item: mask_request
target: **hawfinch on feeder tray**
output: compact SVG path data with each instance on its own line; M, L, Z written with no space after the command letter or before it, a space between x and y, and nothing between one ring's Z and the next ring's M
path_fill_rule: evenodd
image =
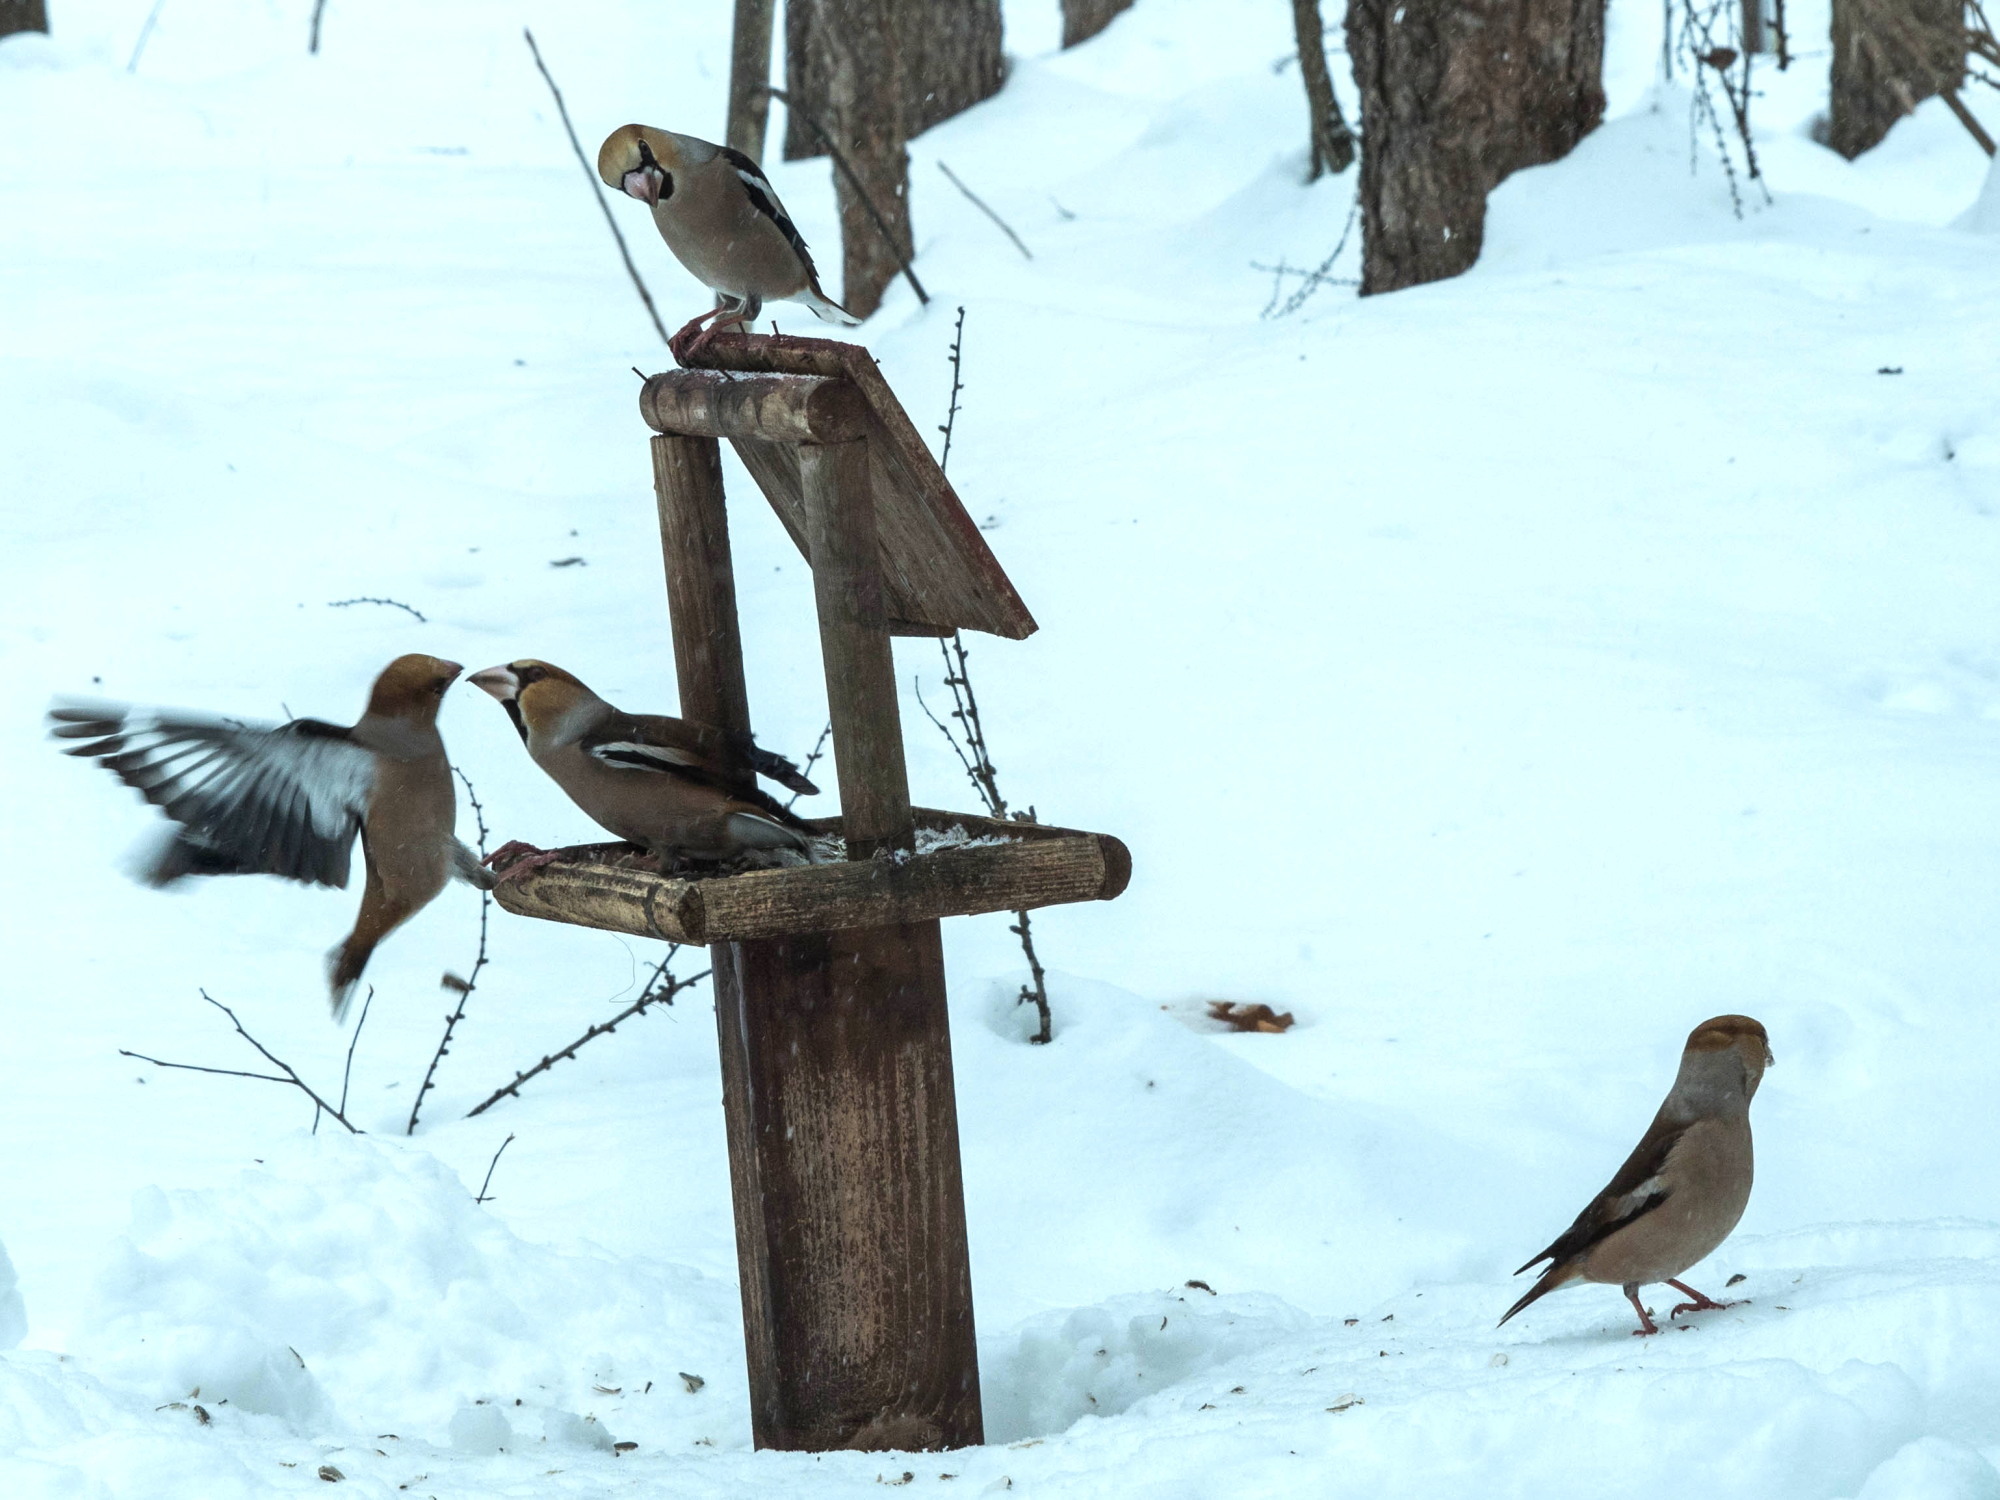
M442 695L463 669L458 664L418 653L392 661L375 680L364 716L350 728L307 718L273 726L174 711L136 711L120 705L59 704L49 712L55 737L85 741L65 753L96 759L179 825L140 873L145 883L165 887L189 875L270 874L310 884L345 887L355 835L361 834L366 874L361 908L350 935L327 956L334 1018L342 1019L368 959L381 940L434 899L453 876L485 888L493 882L474 853L454 837L455 792L436 718Z
M716 293L721 305L686 324L669 343L678 356L692 353L728 323L747 329L766 301L798 300L822 320L852 326L860 321L826 296L821 288L809 249L759 166L742 152L697 138L630 123L608 135L598 154L599 177L610 187L648 204L663 241L687 270ZM713 323L684 347L682 342L712 318Z
M1748 1108L1765 1070L1773 1061L1764 1026L1745 1015L1723 1015L1701 1023L1688 1037L1674 1085L1643 1138L1616 1175L1559 1238L1517 1271L1517 1275L1546 1260L1551 1263L1531 1289L1501 1319L1502 1324L1547 1293L1576 1280L1620 1285L1640 1317L1636 1336L1659 1331L1636 1294L1643 1284L1664 1282L1693 1299L1675 1306L1670 1315L1725 1306L1674 1279L1715 1250L1734 1228L1747 1204L1754 1178Z
M756 790L734 790L729 784L729 752L733 747L754 770L803 795L818 789L784 758L711 727L673 717L624 713L600 698L570 673L542 661L526 659L476 672L468 680L497 699L506 710L533 759L589 817L610 832L657 857L666 871L682 860L719 861L776 850L791 850L811 858L811 828L778 802ZM490 857L496 861L516 850L528 849L531 857L508 865L506 879L551 857L524 845L510 844Z

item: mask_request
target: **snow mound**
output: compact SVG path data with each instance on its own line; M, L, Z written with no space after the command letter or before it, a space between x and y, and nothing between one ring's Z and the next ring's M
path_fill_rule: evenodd
M0 1245L0 1352L17 1346L25 1335L27 1328L25 1306L18 1288L16 1273L3 1245Z
M1093 1306L1047 1314L1030 1321L999 1347L990 1347L983 1360L982 1387L989 1443L1063 1432L1085 1416L1112 1417L1168 1387L1306 1328L1313 1320L1277 1297L1261 1294L1219 1295L1193 1282L1176 1291L1127 1295Z
M735 1288L680 1267L586 1252L563 1253L522 1241L481 1208L450 1170L421 1150L324 1135L297 1139L216 1192L145 1190L136 1195L131 1225L98 1278L95 1308L77 1341L99 1372L160 1402L198 1397L205 1406L273 1417L295 1430L325 1431L340 1420L486 1451L514 1445L508 1427L598 1449L603 1431L677 1446L746 1428ZM710 1374L705 1395L690 1397L678 1370Z

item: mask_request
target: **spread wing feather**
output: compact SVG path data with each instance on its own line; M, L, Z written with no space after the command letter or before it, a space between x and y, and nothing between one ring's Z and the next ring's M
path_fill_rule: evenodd
M313 884L345 886L352 844L364 816L376 766L374 756L343 727L307 718L272 727L172 711L140 712L116 705L60 704L49 712L55 738L80 741L66 753L96 760L181 826L144 872L149 884L165 885L187 875L265 873Z

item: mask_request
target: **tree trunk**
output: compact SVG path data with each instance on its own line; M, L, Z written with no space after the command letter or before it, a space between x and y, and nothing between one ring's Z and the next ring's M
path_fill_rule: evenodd
M49 25L45 0L0 0L0 37L22 32L49 32Z
M1095 36L1104 30L1117 15L1130 8L1135 0L1061 0L1062 26L1061 47L1069 48Z
M927 0L791 0L787 7L809 12L812 53L824 62L825 112L820 118L860 182L860 192L844 172L835 171L843 250L842 305L863 319L879 306L883 290L900 269L897 248L905 257L913 253L908 197L903 39L908 33L907 21ZM860 194L864 193L885 222L896 244L888 244Z
M1325 53L1324 29L1318 0L1292 0L1302 76L1308 105L1311 160L1308 182L1316 180L1323 174L1338 174L1352 165L1355 153L1354 138L1342 115Z
M769 111L768 88L771 58L774 0L735 0L728 112L724 143L761 163Z
M1879 143L1896 122L1929 96L1955 94L1963 80L1966 37L1963 0L1834 0L1832 14L1831 102L1828 145L1850 160Z
M901 91L906 140L998 92L1005 77L1000 0L898 0L891 7L904 63ZM786 92L801 108L788 112L784 151L787 161L822 155L825 147L800 111L824 118L829 108L829 57L817 40L815 18L826 14L838 19L846 0L789 0L786 9Z
M1458 275L1475 263L1482 242L1486 194L1515 169L1560 159L1601 120L1605 99L1601 80L1605 0L1350 0L1346 34L1362 101L1363 296Z

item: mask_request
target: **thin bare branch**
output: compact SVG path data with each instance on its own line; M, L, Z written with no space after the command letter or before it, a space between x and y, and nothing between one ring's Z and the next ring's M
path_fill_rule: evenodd
M490 1162L480 1189L475 1198L475 1205L494 1200L488 1191L496 1167L501 1155L516 1137L511 1132L496 1150Z
M788 111L797 114L818 137L860 201L899 263L902 273L923 305L928 305L929 297L913 270L911 262L846 157L817 119L793 101L785 90L767 86L767 95L786 104Z
M613 237L626 270L655 328L664 342L669 342L669 337L649 292L635 264L591 162L586 156L574 129L561 92L545 64L530 30L524 27L524 36L537 66L555 101L565 132Z
M1027 259L1033 260L1033 254L1012 227L975 193L940 159L937 163L943 173L960 192L1001 230Z
M420 623L427 623L427 617L413 607L394 599L379 597L357 597L338 601L329 601L327 607L344 608L362 604L370 604L398 608L413 616Z
M476 987L481 972L488 962L488 935L492 899L489 888L480 891L479 938L475 961L469 976L463 980L447 972L441 986L457 992L458 1001L454 1011L447 1016L443 1033L418 1090L406 1127L406 1135L414 1134L424 1098L433 1087L436 1071L448 1051L456 1027L465 1015L467 1004ZM470 778L460 768L453 766L453 770L465 787L476 821L478 848L482 861L487 851L488 828L483 817L483 809Z

